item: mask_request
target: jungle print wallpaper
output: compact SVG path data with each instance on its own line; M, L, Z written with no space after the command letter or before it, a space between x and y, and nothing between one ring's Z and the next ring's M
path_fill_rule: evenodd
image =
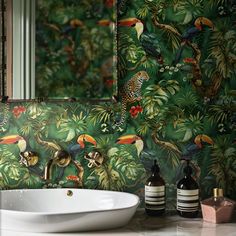
M116 71L115 60L112 59L115 52L116 43L115 36L115 22L117 17L113 1L93 0L36 0L36 29L35 44L36 62L35 69L36 97L46 97L55 98L64 97L91 98L107 98L112 96L113 92L113 87L116 83L116 77L114 76Z
M190 0L186 1L170 0L142 0L130 1L124 0L117 3L118 58L119 88L118 96L113 97L114 102L108 102L93 104L83 104L79 102L69 102L59 103L39 102L1 103L0 124L0 189L29 188L48 188L71 187L107 189L133 192L143 197L143 188L153 160L157 159L167 186L167 207L173 209L176 199L176 183L181 177L185 159L191 160L195 178L200 185L202 198L209 196L214 186L224 187L225 194L231 198L236 199L236 56L236 2L228 0Z

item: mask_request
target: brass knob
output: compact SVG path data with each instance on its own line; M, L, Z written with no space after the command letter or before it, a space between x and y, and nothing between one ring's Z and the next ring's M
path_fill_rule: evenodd
M21 152L20 154L21 160L20 158L20 163L25 165L27 167L31 166L35 166L38 163L39 159L38 154L36 152L30 151L23 151L25 152Z
M84 158L88 160L89 161L88 166L90 168L95 167L93 166L97 167L100 167L102 164L104 160L104 158L102 154L98 151L93 151L89 153L84 156Z

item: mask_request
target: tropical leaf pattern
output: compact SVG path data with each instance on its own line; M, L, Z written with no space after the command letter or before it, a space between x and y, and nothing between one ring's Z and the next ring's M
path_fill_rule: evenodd
M111 97L113 93L113 87L116 83L116 79L113 75L115 70L115 63L113 59L115 44L115 38L114 23L116 20L115 8L113 2L100 0L90 1L83 0L79 1L57 0L48 1L42 0L38 0L36 6L36 64L35 69L37 90L36 91L36 97L51 97L104 98Z
M0 140L10 135L19 135L26 141L28 150L35 150L39 155L39 161L36 168L30 168L20 163L19 143L0 144L0 185L1 189L55 187L77 187L107 189L133 192L142 196L145 180L150 172L150 167L154 159L157 159L167 186L168 207L173 208L175 204L175 183L182 175L182 158L191 158L195 176L200 185L202 198L211 195L212 187L221 186L228 197L236 199L236 63L235 38L236 4L232 1L207 1L195 0L187 1L139 0L137 1L126 1L127 5L118 10L118 60L119 88L124 86L135 73L146 70L150 78L141 86L141 94L130 93L131 99L127 106L126 122L120 126L115 125L122 111L119 96L118 103L101 102L95 105L77 102L49 103L28 102L0 104ZM35 173L37 169L43 170L47 162L52 159L57 145L66 151L71 152L76 165L69 164L59 178L60 167L56 167L52 179L48 182ZM93 137L95 141L85 143L85 147L77 152L73 145L78 144L79 137L85 134ZM149 50L153 45L142 44L142 34L156 36L155 43L159 50L152 49L154 54ZM98 152L96 163L91 157L94 151ZM123 142L121 137L127 137L128 143ZM82 167L84 172L77 172ZM123 95L120 89L118 95ZM144 145L138 145L142 141Z

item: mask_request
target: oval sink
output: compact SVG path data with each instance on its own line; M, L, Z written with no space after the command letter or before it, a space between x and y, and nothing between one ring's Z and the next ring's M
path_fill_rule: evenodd
M1 229L18 231L33 232L67 232L100 230L121 227L128 223L134 214L139 204L139 199L136 195L128 193L111 191L80 189L29 189L27 190L8 190L0 191L1 206L0 208L1 222L0 227Z

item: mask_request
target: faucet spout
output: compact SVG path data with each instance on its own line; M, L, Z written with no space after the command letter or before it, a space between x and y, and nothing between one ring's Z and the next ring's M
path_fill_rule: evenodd
M54 160L52 159L50 159L47 163L46 167L45 165L44 174L44 180L50 180L52 177L52 167L53 169Z
M50 159L47 163L44 170L44 180L51 180L52 178L52 171L53 167L55 164L59 167L65 168L66 167L70 164L71 160L71 157L68 152L67 152L63 150L58 150L60 151L55 152L53 159Z

